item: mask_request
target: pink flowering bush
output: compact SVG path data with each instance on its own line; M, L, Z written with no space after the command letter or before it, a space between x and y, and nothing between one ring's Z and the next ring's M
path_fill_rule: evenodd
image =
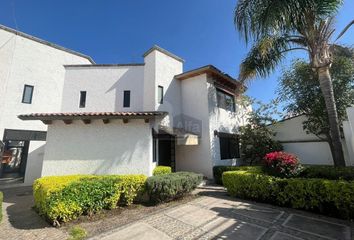
M278 151L280 152L272 152L265 155L264 159L265 167L266 171L275 176L288 178L289 177L293 177L299 175L303 169L303 168L299 162L299 159L294 155L289 153Z

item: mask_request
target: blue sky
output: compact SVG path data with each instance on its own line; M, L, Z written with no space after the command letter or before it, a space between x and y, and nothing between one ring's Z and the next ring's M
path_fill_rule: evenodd
M91 56L98 63L129 63L142 62L142 54L152 46L156 44L172 52L186 60L184 70L188 70L208 64L212 64L236 78L240 63L245 56L249 48L240 38L233 25L233 11L237 0L180 0L176 1L168 0L56 0L1 0L0 23L27 33ZM282 64L276 72L266 79L257 79L249 83L248 95L264 101L274 98L280 71L290 63L292 59L307 55L297 53L289 55L287 60ZM337 28L341 29L353 19L354 0L345 0L337 19ZM349 45L354 45L354 26L340 42Z

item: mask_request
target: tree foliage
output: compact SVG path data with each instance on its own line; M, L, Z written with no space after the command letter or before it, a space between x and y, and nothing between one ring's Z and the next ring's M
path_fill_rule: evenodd
M254 163L259 163L263 158L266 154L275 151L280 151L283 149L281 145L278 141L272 140L276 133L269 128L268 125L275 122L274 116L279 113L277 110L277 103L275 100L268 104L264 104L258 101L252 100L250 101L253 102L253 106L256 107L253 111L249 113L248 118L248 124L244 126L240 127L239 131L240 135L241 151L241 156L243 160L251 165Z
M317 76L313 71L309 63L303 60L295 60L290 69L283 71L283 75L280 79L278 91L279 99L285 102L285 109L289 115L306 115L307 119L303 124L303 128L309 133L312 133L329 141L330 135L330 131L327 113L324 98L322 94ZM354 78L354 49L343 47L337 45L332 47L333 57L333 62L330 71L332 76L332 80L339 121L341 125L346 118L346 108L354 104L354 94L353 90Z

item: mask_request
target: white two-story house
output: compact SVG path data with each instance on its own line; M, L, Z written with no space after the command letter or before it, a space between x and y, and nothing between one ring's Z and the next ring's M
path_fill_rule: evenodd
M49 102L41 101L45 108L20 109L19 117L22 121L12 129L32 129L34 125L44 132L47 128L45 145L39 151L42 155L36 159L27 159L27 168L24 172L32 177L26 183L40 176L78 174L118 174L141 173L149 176L157 165L171 166L174 170L199 172L210 178L212 177L212 167L216 165L227 165L236 164L239 157L239 147L237 135L238 127L245 124L245 113L250 110L237 103L236 92L240 85L236 80L210 65L185 72L183 70L183 59L155 45L143 55L144 63L134 64L96 64L87 57L83 56L77 61L62 62L55 66L50 66L47 75L38 78L30 95L32 101L25 106L31 106L39 96L36 90L51 74L57 71L62 74L57 86L54 82L47 84L47 97ZM60 101L54 105L50 102L58 98L51 92L58 92ZM31 172L30 164L39 166L35 172ZM26 89L22 94L23 99L29 98ZM4 138L6 145L8 140Z
M236 104L235 92L239 86L238 82L212 66L207 66L183 73L183 59L156 46L144 53L144 64L98 65L92 64L66 65L61 111L57 113L37 113L19 116L24 120L39 120L48 125L48 131L43 166L42 175L55 175L85 173L98 174L142 173L150 176L156 165L167 165L176 170L194 171L202 173L208 177L212 177L212 166L235 164L239 154L237 134L237 128L244 123L244 109Z

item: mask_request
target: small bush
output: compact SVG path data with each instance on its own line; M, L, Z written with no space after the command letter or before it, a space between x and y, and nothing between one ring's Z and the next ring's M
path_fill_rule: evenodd
M157 166L153 171L153 176L161 175L166 174L172 173L172 168L168 166Z
M265 202L293 208L309 210L332 216L349 219L354 219L354 181L327 180L323 179L315 179L293 178L288 179L271 176L259 173L255 173L244 171L232 171L223 173L223 183L228 192L231 196Z
M213 169L213 175L215 183L221 185L223 184L222 179L222 175L224 172L231 171L236 171L243 170L255 172L261 172L262 170L261 166L214 166Z
M83 240L87 237L87 233L85 229L79 226L75 226L71 228L69 232L70 236L68 239L69 240Z
M33 186L34 191L35 205L41 215L43 215L51 222L57 224L71 220L76 218L83 214L91 214L104 209L110 209L114 208L119 204L127 205L131 204L144 188L146 176L142 175L119 175L113 176L78 175L76 176L44 177L36 180Z
M300 177L309 178L320 178L334 180L346 180L350 181L354 180L354 167L341 167L314 165L308 165L310 166L305 166L303 171L300 175Z
M0 192L0 223L2 220L3 215L2 210L3 197L3 193L1 192Z
M284 152L272 152L265 155L264 160L265 166L265 170L272 175L280 177L294 177L299 175L303 169L303 168L299 162L298 158L295 155Z
M176 172L178 173L173 173L155 176L149 177L146 182L146 190L150 201L156 203L169 201L183 196L189 193L197 187L201 182L203 178L202 175L194 173L186 172Z

